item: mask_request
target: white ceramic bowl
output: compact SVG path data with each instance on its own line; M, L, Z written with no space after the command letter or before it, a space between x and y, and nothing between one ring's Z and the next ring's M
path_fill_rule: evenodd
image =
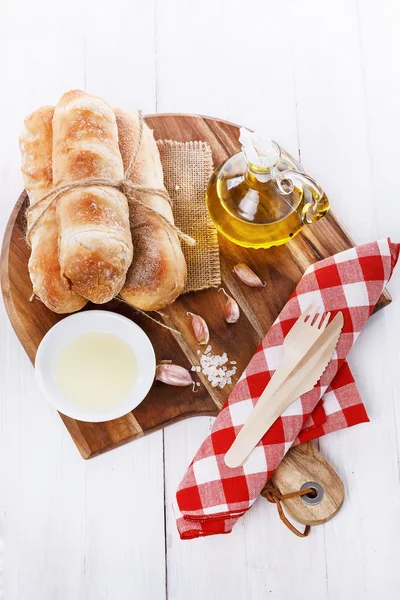
M49 403L63 414L78 420L93 422L101 422L118 418L130 412L145 398L151 387L154 380L156 363L154 351L150 340L141 328L129 319L116 313L98 310L90 310L73 314L63 319L50 329L41 342L36 355L35 364L36 378L41 391ZM78 336L89 332L100 332L113 334L129 345L132 349L136 357L138 374L134 384L128 395L114 404L99 408L82 407L76 404L65 395L56 383L55 374L55 364L60 351L69 342Z

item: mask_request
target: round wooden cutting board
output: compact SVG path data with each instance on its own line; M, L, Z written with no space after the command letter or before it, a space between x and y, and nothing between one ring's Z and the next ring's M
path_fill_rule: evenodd
M215 354L226 352L231 360L236 360L239 374L243 371L267 331L283 307L308 265L354 245L334 215L330 214L311 227L304 227L300 234L287 245L265 250L256 250L240 248L220 237L220 252L223 287L240 303L241 317L235 326L225 324L221 316L225 299L214 289L184 295L164 311L169 324L182 332L182 336L174 336L148 319L135 313L129 306L113 301L102 307L125 315L137 322L148 334L154 346L158 361L167 359L187 367L196 362L197 343L193 337L187 311L202 315L208 322L213 350ZM209 382L199 374L202 384L197 393L193 394L190 388L175 388L156 382L145 400L131 413L119 419L104 423L84 423L60 415L82 456L89 458L184 418L199 415L216 415L229 394L230 389L211 388ZM1 259L1 284L6 309L12 326L33 364L39 343L48 330L64 316L54 314L37 299L30 301L32 288L28 272L29 249L24 239L27 194L23 192L17 202L9 220L3 243ZM220 120L192 115L165 114L148 116L145 120L154 131L155 138L180 141L201 140L208 142L211 147L215 167L240 150L238 142L239 126ZM280 486L280 468L275 475L275 484L287 491L291 468L296 486L314 479L316 473L307 473L307 452L301 451L301 474L299 475L298 449L294 448L288 452L283 471L284 482ZM325 491L329 495L329 480L335 486L332 502L324 513L313 520L309 506L304 514L301 510L303 502L297 502L292 511L303 523L322 522L336 513L343 500L343 488L339 478L335 478L324 481ZM244 286L232 273L232 267L238 262L246 262L267 284L263 290L255 290ZM383 295L379 307L388 303L391 297ZM315 449L309 451L320 456L320 465L327 464Z

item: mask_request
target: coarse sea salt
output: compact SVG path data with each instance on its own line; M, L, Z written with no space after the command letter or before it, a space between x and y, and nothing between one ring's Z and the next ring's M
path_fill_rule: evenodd
M233 366L229 369L225 366L228 361L230 365L235 365L236 365L236 361L230 361L225 351L222 355L215 355L211 353L212 349L212 345L208 345L204 353L200 357L200 366L193 365L191 371L201 372L206 376L212 387L218 387L223 389L227 383L228 385L232 384L232 376L236 374L237 368ZM201 354L199 350L196 354Z

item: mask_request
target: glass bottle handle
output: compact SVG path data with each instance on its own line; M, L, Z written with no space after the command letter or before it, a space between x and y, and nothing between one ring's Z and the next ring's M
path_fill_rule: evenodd
M275 179L279 190L282 195L287 195L291 193L296 185L300 184L304 191L304 200L301 207L301 214L302 220L306 223L312 223L325 216L329 209L329 202L325 193L313 178L301 172L291 169L286 169L275 174ZM308 194L305 193L308 189Z

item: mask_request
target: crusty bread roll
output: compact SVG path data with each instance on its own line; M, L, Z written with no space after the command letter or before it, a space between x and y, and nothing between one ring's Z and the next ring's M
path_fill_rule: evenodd
M121 297L133 307L143 310L157 310L174 301L183 291L186 280L186 264L178 237L158 216L150 212L144 207L132 202L130 206L131 231L134 251L134 259L128 272L125 284L120 293ZM142 138L135 163L129 178L134 183L163 189L163 173L158 150L151 130L144 123ZM129 164L133 153L138 144L140 125L138 114L134 115L115 108L118 129L119 145L125 170ZM174 223L171 207L167 200L159 195L137 191L139 199Z
M34 292L48 308L57 313L69 313L79 310L86 304L86 300L71 290L67 279L61 274L58 256L58 243L59 233L55 205L50 206L36 224L36 220L51 202L51 197L41 203L28 214L28 231L34 225L30 235L31 253L29 264L29 271ZM42 107L26 118L24 124L24 129L19 139L22 158L22 172L25 186L32 208L51 188L53 183L52 174L52 123L54 107Z
M60 230L60 263L62 272L70 282L72 290L95 303L103 303L112 299L123 286L128 268L132 261L132 244L129 221L129 211L126 197L114 187L94 186L73 189L60 196L56 203ZM123 177L123 166L118 144L118 134L115 116L108 104L101 99L75 89L63 95L56 107L53 119L53 178L55 186L88 178L110 178L120 181Z

